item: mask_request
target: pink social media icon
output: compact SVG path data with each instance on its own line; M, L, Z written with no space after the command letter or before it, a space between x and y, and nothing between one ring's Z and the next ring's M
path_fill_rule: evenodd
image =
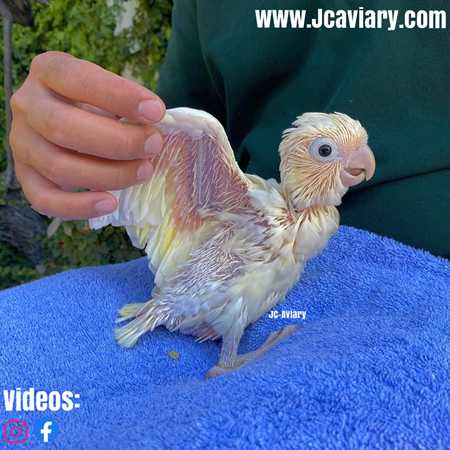
M19 420L10 420L5 423L4 428L4 438L7 443L16 444L25 443L27 439L27 435L28 431L26 422Z

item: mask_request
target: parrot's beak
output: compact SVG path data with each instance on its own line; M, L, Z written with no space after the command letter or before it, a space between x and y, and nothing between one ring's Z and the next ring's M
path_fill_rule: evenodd
M343 186L348 187L354 186L362 182L362 181L371 179L375 171L376 164L374 156L371 150L367 145L363 145L360 150L351 156L342 170L340 174L340 178Z

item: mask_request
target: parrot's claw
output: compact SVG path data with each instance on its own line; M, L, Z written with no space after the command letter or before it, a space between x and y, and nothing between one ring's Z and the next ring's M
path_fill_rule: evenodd
M238 367L225 368L221 366L217 365L213 367L205 374L205 379L215 378L218 376L226 374L234 371L241 367L242 366Z
M268 351L282 340L297 331L300 327L300 325L289 325L284 328L271 333L264 344L256 350L240 355L235 355L234 361L230 364L230 361L221 357L221 358L218 364L210 369L206 374L205 378L207 379L216 377L239 369L264 356ZM224 340L223 346L227 345L226 338Z

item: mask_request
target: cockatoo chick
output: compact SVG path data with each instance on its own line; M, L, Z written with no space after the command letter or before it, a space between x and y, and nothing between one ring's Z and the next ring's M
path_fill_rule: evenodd
M130 347L145 333L163 325L170 330L196 336L200 341L223 338L222 350L218 365L209 370L206 377L213 377L240 368L265 354L278 342L300 327L292 325L271 334L260 349L238 356L238 346L246 326L254 322L280 302L298 281L307 261L321 251L338 228L339 216L336 208L349 187L371 178L375 169L375 159L367 143L367 134L360 123L343 114L306 113L299 117L284 133L280 147L281 165L281 185L274 180L265 180L257 176L244 174L239 168L222 125L206 112L185 108L167 110L165 118L157 125L164 137L163 151L151 160L155 172L147 182L127 189L112 192L120 204L115 213L90 220L91 227L95 229L111 224L117 226L124 225L135 246L146 249L149 259L149 266L155 275L155 286L150 301L125 305L119 312L122 317L117 322L132 319L130 323L116 329L116 337L120 346Z

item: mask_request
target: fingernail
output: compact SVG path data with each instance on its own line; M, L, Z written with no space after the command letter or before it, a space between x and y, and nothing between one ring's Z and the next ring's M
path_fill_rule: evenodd
M159 101L155 100L145 100L140 103L138 109L139 114L148 120L153 122L157 122L161 118L162 112L162 108Z
M162 139L159 133L157 131L153 134L146 140L144 149L146 154L155 154L159 152L161 150L162 146Z
M111 213L116 210L116 206L112 203L112 201L108 199L104 199L96 203L94 207L97 212L103 214Z
M145 180L149 178L152 174L153 173L153 169L151 165L148 161L146 161L140 165L137 171L137 177L138 181Z

